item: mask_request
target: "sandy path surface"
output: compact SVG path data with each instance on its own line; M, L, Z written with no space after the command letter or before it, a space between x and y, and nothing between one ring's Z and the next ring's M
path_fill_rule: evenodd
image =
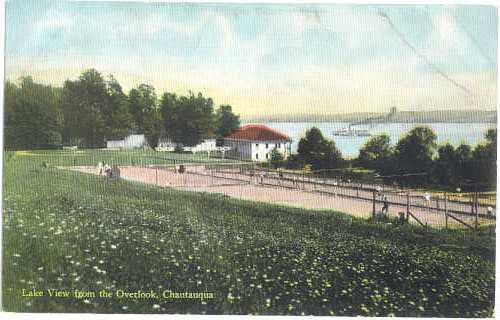
M145 183L163 187L171 187L183 190L223 194L235 198L312 209L335 210L366 218L371 216L373 209L373 201L352 198L339 195L326 194L310 189L302 190L286 187L261 185L255 177L238 177L239 180L211 176L202 166L189 168L189 173L180 174L175 172L173 168L142 167L122 166L119 171L122 179ZM445 227L445 213L424 208L411 208L412 213L423 223ZM399 212L406 212L406 206L400 205L389 205L389 216L397 216ZM81 166L67 169L94 174L98 174L97 167ZM476 217L466 215L454 214L458 218L473 226ZM450 226L459 223L449 217L448 222ZM376 212L381 210L383 204L376 202ZM479 219L480 224L486 222L491 223L491 220ZM418 223L413 219L409 218L414 223Z

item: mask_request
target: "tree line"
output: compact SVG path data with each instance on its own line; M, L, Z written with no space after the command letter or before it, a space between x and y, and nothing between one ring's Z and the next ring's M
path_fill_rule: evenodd
M131 134L144 134L150 147L155 148L161 137L168 137L171 141L184 146L193 146L208 138L221 138L240 126L239 116L234 114L230 105L215 106L213 100L201 93L195 94L191 92L185 96L165 92L159 99L153 86L146 84L142 84L125 93L117 80L110 74L106 79L96 69L90 69L83 72L77 80L66 80L62 88L33 82L31 77L21 78L18 85L7 80L5 87L5 148L10 149L44 149L57 148L63 145L75 145L86 148L104 148L107 140L119 140Z
M397 141L395 145L391 144L390 137L385 134L377 135L370 138L360 150L357 158L350 160L344 159L333 140L326 139L318 128L314 127L306 131L305 136L299 141L297 153L284 160L277 155L272 154L270 162L276 166L284 166L290 168L302 168L307 165L315 171L353 167L370 169L387 182L403 185L422 186L434 185L449 188L456 188L469 189L473 186L482 189L489 189L496 186L496 150L497 146L496 129L489 129L485 135L483 142L478 144L474 147L463 143L456 147L448 143L438 145L436 133L428 126L417 126L411 130Z

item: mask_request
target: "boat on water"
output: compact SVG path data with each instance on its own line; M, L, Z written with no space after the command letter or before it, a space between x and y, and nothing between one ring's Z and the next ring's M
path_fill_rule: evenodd
M362 137L371 136L371 133L366 129L353 129L350 124L348 127L333 131L333 136L351 136Z

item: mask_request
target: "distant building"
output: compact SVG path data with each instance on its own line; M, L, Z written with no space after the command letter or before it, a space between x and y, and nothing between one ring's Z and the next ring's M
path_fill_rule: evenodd
M206 139L199 143L198 145L190 147L186 146L182 148L184 152L185 151L196 153L197 152L210 152L218 150L215 139ZM175 151L177 144L168 138L161 138L158 143L156 151Z
M157 145L156 151L166 151L170 152L175 151L177 144L168 138L160 138L158 142L158 147Z
M217 150L216 144L216 140L214 139L207 139L202 141L202 142L195 146L189 147L183 147L184 151L190 151L194 153L199 152L209 152Z
M144 134L134 134L126 137L122 140L108 140L107 143L106 148L109 149L138 149L147 146L147 142L145 137Z
M245 160L249 160L262 162L270 159L272 150L276 148L286 159L291 153L291 138L287 135L261 124L249 124L238 129L228 136L224 138L224 146L228 147L229 149L226 156Z

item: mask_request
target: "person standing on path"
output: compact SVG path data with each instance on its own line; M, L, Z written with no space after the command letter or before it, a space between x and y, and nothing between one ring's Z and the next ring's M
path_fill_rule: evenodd
M382 198L383 202L383 206L381 211L383 214L387 214L388 212L389 205L387 196L385 195L383 195Z

